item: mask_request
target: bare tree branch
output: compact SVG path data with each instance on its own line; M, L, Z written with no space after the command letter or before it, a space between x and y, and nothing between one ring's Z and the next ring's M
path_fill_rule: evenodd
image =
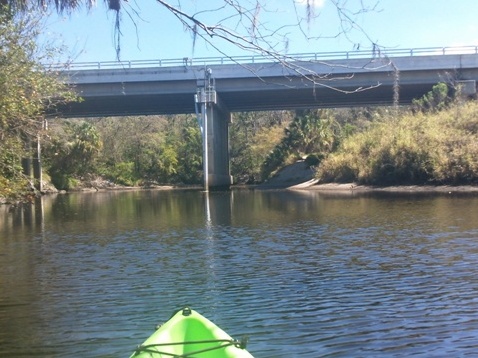
M163 0L155 0L166 8L182 23L184 27L193 33L195 41L199 37L220 53L234 61L234 59L221 50L214 40L220 39L223 43L228 43L246 51L257 53L268 58L284 67L286 76L299 76L310 82L315 86L327 88L345 93L354 93L378 86L380 84L374 84L366 88L359 88L349 91L344 91L333 86L333 82L342 79L350 79L350 77L332 77L328 74L319 74L314 72L303 62L298 61L292 56L286 54L278 49L279 41L277 37L287 25L272 29L268 29L266 25L259 20L260 4L254 3L255 7L248 9L233 0L223 0L235 12L229 16L240 18L239 22L243 28L250 28L249 32L236 32L232 27L227 27L220 23L209 25L201 21L196 14L191 15ZM343 32L351 31L354 27L365 34L365 30L354 22L353 16L360 15L360 11L352 13L344 7L340 0L332 0L338 12ZM307 18L313 16L312 10L307 9ZM322 61L321 64L332 67L337 66ZM373 42L373 53L379 47ZM240 65L252 71L251 67L242 64ZM310 7L313 0L307 0L308 7ZM389 61L379 67L389 66ZM363 8L367 13L371 9ZM350 29L344 27L349 23ZM300 18L299 22L294 26L300 26Z
M193 52L200 40L220 53L234 61L233 57L226 52L229 45L243 51L261 55L284 67L284 74L299 76L315 85L335 89L332 82L339 79L328 74L315 73L303 62L288 54L292 36L298 34L306 41L344 37L355 49L370 48L372 57L381 57L381 48L370 36L360 22L367 13L379 11L377 0L362 0L355 2L344 0L283 0L279 2L264 0L213 0L194 2L190 0L156 0L157 5L176 18L186 31L191 33ZM114 35L118 60L120 56L122 34L121 30L122 16L125 12L138 30L136 22L139 16L141 5L137 2L125 0L103 0L107 8L116 12ZM84 5L88 10L97 4L95 0L0 0L0 4L7 4L18 11L24 10L29 6L36 5L39 9L53 4L58 12L71 12ZM336 31L325 29L314 22L320 19L322 5L335 9L338 27ZM285 22L277 24L274 18L280 15L287 15ZM357 41L356 36L360 37L366 44ZM321 64L331 66L332 73L332 65L322 61ZM384 65L391 65L389 59ZM351 92L366 90L361 88Z

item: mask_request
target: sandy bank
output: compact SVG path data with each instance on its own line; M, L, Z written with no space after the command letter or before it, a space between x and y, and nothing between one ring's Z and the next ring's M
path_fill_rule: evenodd
M344 184L334 183L330 183L320 184L315 177L315 173L312 169L308 167L304 161L299 162L286 166L279 171L267 182L256 187L259 189L280 189L303 190L312 190L327 193L362 193L373 192L396 193L478 193L478 186L466 185L459 186L441 185L409 185L387 186L379 186L359 185L355 183L348 183Z

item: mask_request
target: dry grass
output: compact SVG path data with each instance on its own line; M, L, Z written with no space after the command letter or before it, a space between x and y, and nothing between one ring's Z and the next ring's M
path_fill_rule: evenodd
M402 114L395 118L391 116L384 117L372 123L368 128L345 139L339 149L322 162L318 171L318 178L323 182L356 182L366 184L384 185L403 184L468 184L478 182L478 103L470 102L463 104L455 104L449 109L434 113Z

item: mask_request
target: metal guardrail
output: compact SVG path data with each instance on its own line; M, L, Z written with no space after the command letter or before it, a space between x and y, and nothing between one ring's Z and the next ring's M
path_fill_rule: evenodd
M364 59L382 57L441 55L472 54L478 54L478 46L462 46L458 47L439 47L404 49L391 49L380 51L354 51L332 52L304 53L286 55L282 58L269 56L255 55L234 56L230 57L206 57L174 59L139 60L125 61L79 62L50 64L44 67L52 69L63 70L83 70L106 69L125 69L153 67L190 66L222 65L229 64L245 64L274 62L279 60L290 61L321 61L345 59Z

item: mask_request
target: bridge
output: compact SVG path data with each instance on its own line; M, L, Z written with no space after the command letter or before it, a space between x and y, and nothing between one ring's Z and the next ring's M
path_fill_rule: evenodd
M91 63L70 64L66 70L62 70L66 82L72 84L83 99L81 103L71 103L60 109L60 116L67 117L120 116L159 114L197 113L202 118L204 137L205 187L228 186L233 182L229 174L228 141L228 126L231 112L377 105L392 105L397 99L393 90L398 89L398 104L407 104L429 91L437 82L461 83L465 94L475 95L478 76L478 46L454 48L435 48L389 51L385 54L357 51L345 53L317 53L294 55L281 58L269 58L248 56L229 58L213 58Z

